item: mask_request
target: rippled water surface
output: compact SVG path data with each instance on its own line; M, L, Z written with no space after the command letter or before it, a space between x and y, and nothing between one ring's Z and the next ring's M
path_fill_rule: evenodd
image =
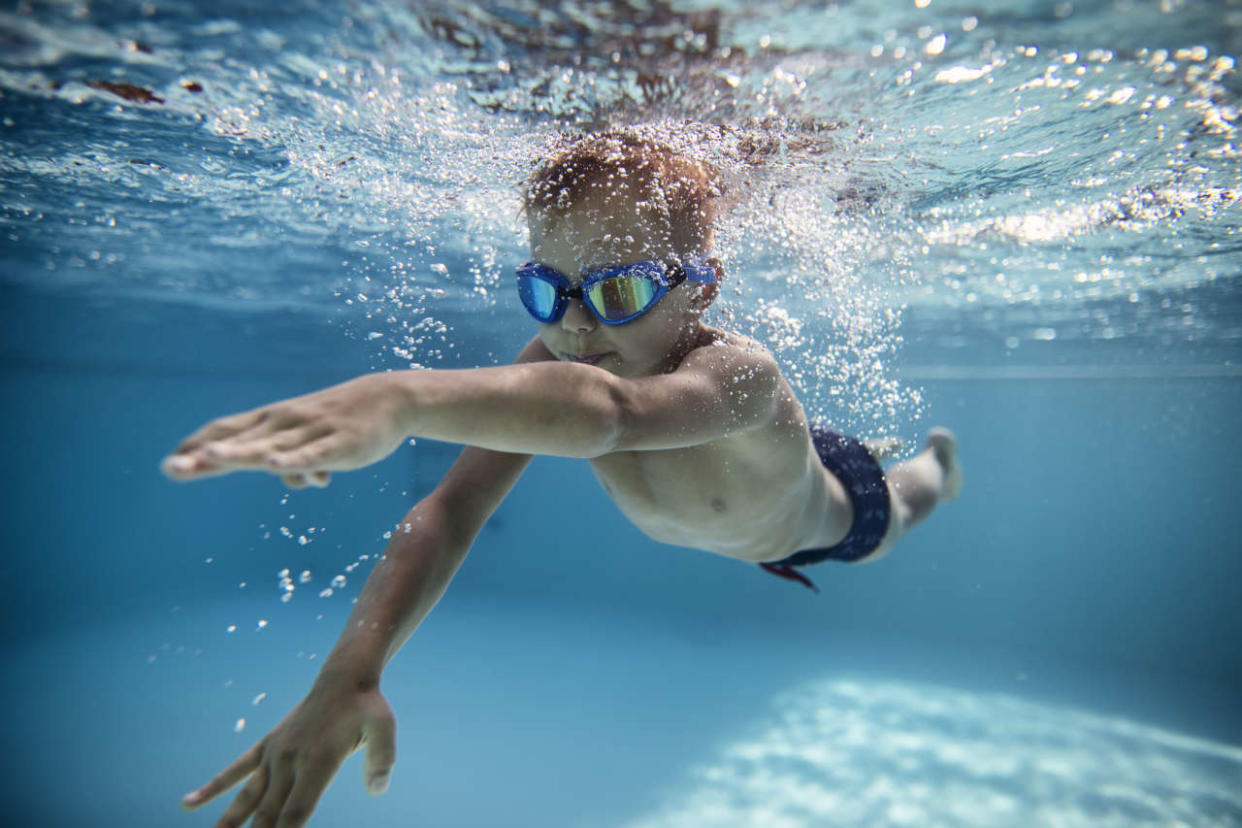
M1135 345L1235 343L1240 331L1231 280L1238 274L1237 52L1242 10L1235 3L1019 2L978 7L922 1L915 3L635 3L546 6L535 3L308 3L272 12L252 4L134 3L22 3L0 12L3 143L0 159L7 287L257 309L342 310L351 299L386 320L398 308L401 320L372 326L400 360L435 364L441 326L468 327L481 309L513 306L505 277L524 244L516 188L531 163L563 134L604 125L639 124L727 170L735 206L724 227L722 249L744 297L729 318L809 360L831 343L852 359L890 356L901 307L953 348L951 327L999 352L1056 340L1129 341ZM832 365L817 365L814 378L853 382Z

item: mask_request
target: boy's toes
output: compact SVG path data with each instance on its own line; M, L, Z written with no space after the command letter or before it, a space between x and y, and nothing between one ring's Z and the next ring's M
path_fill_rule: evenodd
M927 445L935 451L938 459L942 462L955 457L957 449L957 440L952 431L944 427L932 427L927 434Z

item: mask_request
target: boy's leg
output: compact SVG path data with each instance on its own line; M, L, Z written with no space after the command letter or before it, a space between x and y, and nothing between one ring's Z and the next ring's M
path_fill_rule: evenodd
M902 535L932 512L938 503L955 499L959 495L962 484L962 474L957 459L957 441L952 431L938 427L929 430L926 444L923 450L913 458L896 464L884 473L889 486L892 511L888 529L883 540L874 552L863 560L868 562L879 559L888 553Z
M955 499L961 491L961 472L957 462L957 442L952 432L944 428L934 428L929 431L925 448L912 459L897 464L885 473L904 509L903 520L905 530L924 519L939 502Z

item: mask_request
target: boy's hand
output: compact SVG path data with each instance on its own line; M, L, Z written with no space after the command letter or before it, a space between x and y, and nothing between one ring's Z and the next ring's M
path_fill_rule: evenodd
M307 395L278 402L251 411L215 420L191 435L162 464L163 473L176 480L189 480L241 470L259 470L281 475L290 487L327 486L331 470L352 470L379 461L395 450L405 435L402 422L403 400L399 388L387 374L371 374Z
M395 719L387 702L377 688L359 689L351 680L319 680L306 698L266 736L202 788L185 795L181 806L189 811L205 804L248 776L249 780L217 823L215 828L235 828L254 815L253 828L293 828L306 825L320 797L347 756L366 743L364 779L369 791L377 795L387 791L395 758Z

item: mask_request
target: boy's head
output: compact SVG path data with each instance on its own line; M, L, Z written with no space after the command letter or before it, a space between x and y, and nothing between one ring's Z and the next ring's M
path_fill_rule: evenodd
M713 170L660 143L628 133L610 132L584 136L542 164L528 183L524 199L534 262L560 273L570 284L580 285L584 275L606 267L641 262L702 263L711 252L718 188ZM671 289L648 311L622 324L603 324L577 299L569 300L560 319L539 325L542 340L560 359L592 363L622 375L635 376L669 369L667 364L697 323L697 316L715 297L715 285L695 277Z
M627 213L640 220L647 235L682 258L710 253L720 185L713 169L653 140L625 132L605 132L583 136L539 166L526 186L524 205L532 230L565 217L569 212L594 211L604 214Z

